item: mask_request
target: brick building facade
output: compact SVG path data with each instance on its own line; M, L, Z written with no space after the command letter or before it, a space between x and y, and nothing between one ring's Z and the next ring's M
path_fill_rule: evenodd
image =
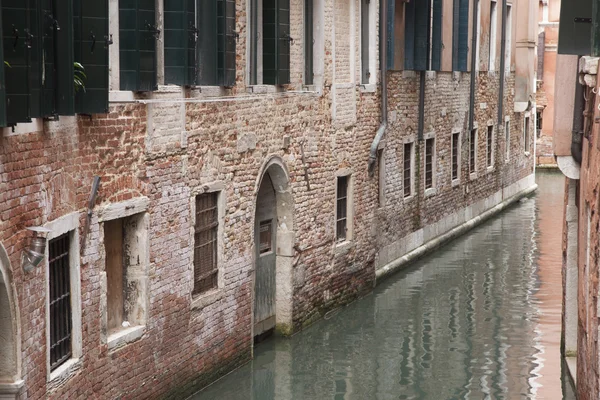
M228 25L224 60L233 50L235 70L224 68L222 85L171 85L172 42L156 39L156 88L140 90L142 67L130 81L127 22L131 12L112 0L107 5L108 113L33 119L1 130L0 165L0 398L182 398L252 358L254 335L273 328L284 335L305 328L325 313L369 291L377 280L441 239L468 227L534 189L534 88L533 84L536 7L523 0L503 2L444 0L436 5L449 10L463 4L455 55L451 45L438 46L439 66L420 73L405 67L410 3L396 1L389 9L385 34L388 40L386 132L377 146L377 163L372 177L368 169L369 152L382 121L379 61L379 7L375 1L289 1L289 32L277 39L274 77L267 44L256 42L268 40L267 1L223 2L225 8L234 5L234 25ZM30 247L33 225L50 229L44 261L30 270L20 255ZM157 0L153 28L165 33L170 10ZM95 176L101 179L89 222L85 216ZM453 31L452 12L443 13L442 36L449 41ZM476 33L475 72L466 62L472 34ZM137 16L144 15L147 0L137 0ZM7 0L1 0L4 17L15 6ZM89 96L102 95L89 78ZM424 107L420 109L420 79L424 79ZM8 105L19 98L7 88ZM289 42L289 64L286 70L285 45ZM453 59L464 59L464 65L454 68ZM506 50L501 38L506 19ZM279 0L277 10L286 9L286 2ZM258 318L258 308L271 310Z

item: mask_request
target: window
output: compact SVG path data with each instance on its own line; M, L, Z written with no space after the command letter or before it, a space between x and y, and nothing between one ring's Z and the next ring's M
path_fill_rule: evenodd
M379 206L382 207L385 205L385 200L386 178L386 174L385 161L384 157L385 153L383 149L379 149L377 153L377 158L379 163L378 166L378 173L379 195Z
M468 41L469 32L468 31L469 23L468 19L469 15L469 0L454 0L453 9L453 30L452 49L453 71L467 71Z
M460 133L453 133L452 136L452 181L459 179L459 168L460 160L459 162L460 142Z
M412 196L412 171L413 143L405 143L404 146L403 166L404 170L403 175L403 182L404 198Z
M427 1L413 1L405 3L405 60L404 68L408 70L424 71L425 70L440 70L441 66L442 34L442 6L443 0L429 0Z
M476 35L476 41L475 58L476 62L475 63L475 67L476 71L480 71L480 66L481 60L480 56L481 40L481 31L480 27L481 23L481 1L475 1L474 4L477 8L477 21L476 25L473 29L473 33L472 34Z
M198 294L208 291L217 287L218 281L218 228L219 224L218 215L218 192L212 192L203 194L196 196L196 214L194 244L194 283L193 294ZM261 247L263 237L261 225Z
M120 86L121 90L136 91L152 91L157 89L156 64L156 44L160 37L160 31L156 25L156 19L155 0L131 0L129 1L119 1L119 32Z
M290 47L293 39L290 35L290 0L251 0L250 15L250 85L264 84L275 85L282 85L290 82Z
M429 139L426 139L425 144L425 189L429 189L433 188L434 184L434 178L433 174L434 164L435 140L434 137Z
M492 167L493 163L493 133L494 129L492 125L491 125L487 127L486 146L486 154L487 168Z
M476 171L476 161L477 139L477 129L472 129L470 133L469 150L469 169L470 173L475 173Z
M72 357L72 323L71 288L70 265L70 238L69 233L67 233L49 241L49 289L50 323L49 327L50 345L50 370L54 370Z
M314 53L314 22L313 18L314 8L314 0L305 0L305 6L304 15L305 19L304 26L305 30L304 32L305 70L304 83L311 86L314 82L314 59L313 61Z
M530 149L530 135L529 131L530 119L527 115L524 119L524 151L529 153Z
M536 112L536 131L538 138L541 134L541 132L543 128L543 110L540 110Z
M361 83L368 84L370 79L369 60L369 16L370 0L361 0Z
M510 121L506 121L505 124L505 136L506 156L506 160L509 160L510 156Z
M266 221L261 221L259 228L259 254L266 254L272 252L272 230L273 220L268 220Z
M349 176L339 176L337 179L337 194L336 217L336 239L338 242L342 242L348 239L348 198Z
M107 327L109 336L131 326L139 326L145 324L145 307L141 304L145 303L145 297L143 280L145 265L145 253L147 249L140 238L146 236L144 218L146 213L141 213L104 222L105 267L107 287Z
M506 26L505 49L506 53L505 54L505 75L509 75L511 70L511 66L512 36L512 6L508 4L506 5L507 9Z
M490 7L490 31L489 56L489 60L488 67L489 71L494 71L496 67L495 66L496 61L497 45L497 1L491 1Z

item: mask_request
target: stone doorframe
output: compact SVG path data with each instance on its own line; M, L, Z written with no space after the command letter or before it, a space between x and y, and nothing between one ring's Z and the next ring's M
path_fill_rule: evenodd
M7 253L1 242L0 245L0 288L5 287L11 319L11 325L10 329L11 335L8 340L12 350L9 354L13 357L7 363L8 368L12 373L8 376L0 376L0 397L10 399L17 396L23 386L24 382L21 379L22 373L21 350L21 331L20 316L18 309L17 297L12 278L12 267ZM4 354L0 352L0 357Z
M255 187L252 221L251 227L255 226L256 210L258 195L264 176L268 173L271 179L276 196L277 218L276 263L276 288L275 311L276 325L275 330L278 334L291 335L293 330L293 267L295 236L294 205L287 168L283 160L277 156L270 156L260 169ZM256 267L256 252L254 248L254 228L252 228L252 255L254 271ZM253 275L252 322L252 331L254 328L254 277ZM251 336L254 337L254 331Z

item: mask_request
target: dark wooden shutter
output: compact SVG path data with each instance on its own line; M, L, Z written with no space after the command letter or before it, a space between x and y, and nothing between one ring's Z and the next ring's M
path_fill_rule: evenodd
M38 0L28 0L29 6L29 28L31 36L31 46L29 49L29 76L30 88L29 92L30 96L30 118L36 118L43 117L41 105L42 105L42 72L44 71L41 64L43 57L41 32L42 30L41 21L41 10L38 5Z
M425 1L421 0L419 1L415 1L415 31L414 38L415 42L414 61L414 69L420 71L428 69L429 42L430 22L430 0Z
M468 50L468 30L469 0L459 0L458 19L458 39L457 60L456 71L467 71Z
M304 83L307 85L312 85L314 81L313 56L314 39L313 8L313 0L305 0L305 9L304 30L305 60Z
M85 69L86 78L84 82L86 90L79 90L76 94L75 112L85 114L108 113L108 85L109 79L108 56L108 48L111 41L108 29L108 0L96 0L92 2L85 0L74 0L75 61L81 63Z
M431 60L431 69L437 71L441 69L442 38L443 18L443 0L433 0L433 6L432 27L431 31L432 33Z
M58 23L54 14L52 4L52 0L38 0L40 24L41 28L40 41L41 39L41 56L40 60L41 68L41 117L57 117L55 89L56 85L55 46L55 30Z
M459 37L460 5L460 0L453 0L453 23L452 28L453 26L452 41L452 71L459 71L458 65L459 65L458 59Z
M119 32L120 54L120 80L121 90L144 91L157 90L156 71L156 41L159 34L156 25L155 0L119 0Z
M369 12L370 0L361 0L361 83L369 83L370 72L369 69L369 34L370 36L369 27Z
M380 30L379 34L381 35L383 29L387 29L387 43L379 43L380 51L387 51L387 69L394 69L395 67L395 23L395 14L396 16L395 6L396 0L389 0L386 2L388 9L388 19L385 27L380 26ZM399 7L405 7L401 2Z
M3 127L7 126L6 109L6 89L4 69L5 69L4 61L3 48L3 41L0 41L0 127ZM3 23L2 18L2 7L0 7L0 32L4 32L2 30Z
M237 34L235 29L236 7L235 0L223 0L225 12L224 21L224 46L223 57L224 61L223 72L223 79L222 84L225 86L234 86L236 78L236 46Z
M416 10L415 1L410 1L412 2L405 3L405 44L404 53L405 57L404 64L404 69L409 70L414 70L415 68L414 60L415 52L415 14Z
M4 60L10 64L10 68L8 67L4 68L6 87L6 104L7 124L14 124L20 122L30 122L29 108L30 110L29 82L28 42L27 32L29 32L28 19L28 3L21 0L2 0L2 7L3 20L2 29L2 36L4 51Z
M290 31L290 17L289 0L264 0L263 5L263 83L267 84L280 85L290 83L290 46L291 42Z
M196 35L195 10L195 0L171 0L164 3L164 33L165 83L169 84L184 85L191 85L195 83L195 57Z
M217 72L218 60L217 51L218 51L217 28L217 5L218 1L214 0L198 0L199 29L198 46L198 83L201 85L216 85L218 81L218 70Z
M54 0L53 8L57 24L54 29L55 37L55 52L56 90L55 94L56 112L59 115L75 115L75 109L74 68L74 53L73 16L73 4L72 0L67 1L63 0Z

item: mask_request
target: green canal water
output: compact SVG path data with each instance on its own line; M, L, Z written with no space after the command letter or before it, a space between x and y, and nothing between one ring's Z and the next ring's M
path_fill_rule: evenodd
M560 362L561 242L563 190L564 179L561 174L542 173L537 176L539 190L535 196L522 200L508 210L382 283L369 295L337 311L290 339L273 338L256 346L254 360L192 397L196 400L219 399L249 399L254 400L287 399L532 399L573 399Z

